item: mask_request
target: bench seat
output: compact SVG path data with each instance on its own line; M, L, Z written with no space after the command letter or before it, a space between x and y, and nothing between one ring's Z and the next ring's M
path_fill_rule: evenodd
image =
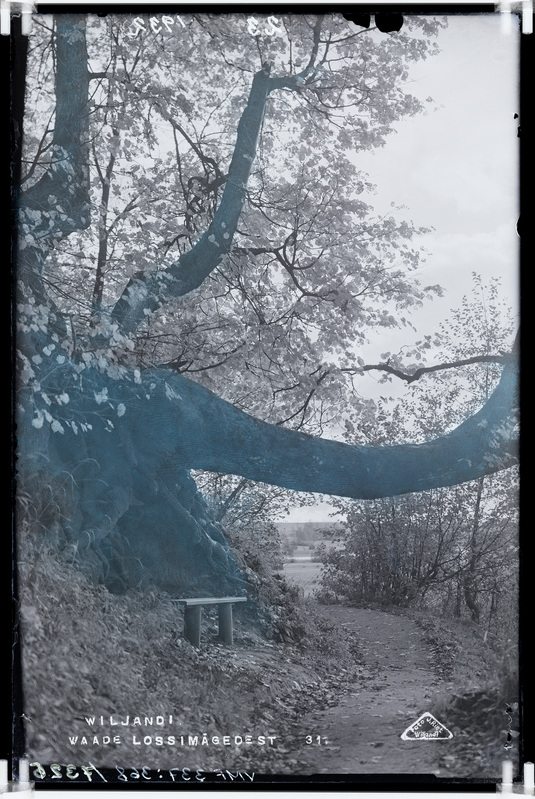
M185 598L171 599L173 603L184 605L184 637L196 647L200 647L201 619L202 606L218 605L219 636L226 645L233 645L233 620L232 607L234 603L247 601L247 597L225 597Z

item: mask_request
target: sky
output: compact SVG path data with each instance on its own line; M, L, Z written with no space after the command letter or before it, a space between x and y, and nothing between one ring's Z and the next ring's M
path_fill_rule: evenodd
M427 304L414 318L418 330L412 341L433 332L471 289L473 271L486 278L501 277L503 295L514 311L518 312L519 242L516 227L519 211L519 141L517 133L519 121L514 115L519 112L519 74L518 59L521 33L514 22L508 35L504 31L501 15L497 14L449 15L449 27L439 33L440 54L414 66L407 90L424 101L432 96L427 113L395 124L397 131L381 149L359 154L359 165L377 186L375 209L391 212L391 201L407 206L406 214L419 226L431 226L435 230L420 241L429 253L420 277L424 285L439 283L444 289L444 297ZM362 355L371 360L381 352L399 350L400 331L385 330ZM288 521L328 520L330 506L319 499L316 508L292 509ZM367 391L371 395L378 392L377 378L369 374Z
M426 284L440 283L445 289L444 298L427 306L418 317L419 330L431 333L438 320L447 318L450 309L456 307L470 288L472 271L487 277L501 276L504 295L515 310L518 306L518 237L515 229L518 216L518 159L519 155L518 122L514 115L519 112L518 90L519 86L518 58L520 33L516 30L504 35L500 14L449 15L449 27L438 34L441 54L412 67L412 82L406 88L421 99L434 98L428 112L397 124L397 134L392 136L385 147L366 154L359 160L379 188L377 207L383 204L386 209L391 200L405 204L414 224L434 227L435 231L421 239L429 254L421 279Z

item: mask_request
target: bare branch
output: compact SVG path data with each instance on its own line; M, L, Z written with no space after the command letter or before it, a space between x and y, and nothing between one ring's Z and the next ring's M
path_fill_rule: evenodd
M353 370L345 368L341 370L345 372L362 371L383 371L399 378L410 384L418 380L426 374L469 365L481 363L491 363L504 365L509 361L511 356L507 354L496 354L494 355L481 355L468 358L427 367L421 367L411 374L403 372L387 363L365 365L359 369Z

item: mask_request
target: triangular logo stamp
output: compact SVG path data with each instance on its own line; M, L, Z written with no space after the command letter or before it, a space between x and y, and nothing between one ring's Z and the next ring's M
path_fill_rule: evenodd
M443 740L453 738L453 734L429 712L425 712L400 735L403 740Z

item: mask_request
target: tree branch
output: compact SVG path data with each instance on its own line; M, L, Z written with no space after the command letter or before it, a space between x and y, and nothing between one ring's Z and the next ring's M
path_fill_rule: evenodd
M87 70L87 50L85 38L85 18L81 15L58 15L56 21L57 37L56 108L52 147L52 162L50 167L39 181L23 193L21 203L22 220L29 217L36 222L35 213L41 214L43 231L47 233L46 237L39 235L41 229L38 224L31 225L34 238L39 238L40 248L76 230L88 228L90 222L89 171L88 98L89 74ZM58 207L50 206L49 199L51 195L56 198Z
M230 251L245 199L247 184L256 152L257 143L270 86L269 72L263 69L254 76L247 104L238 124L236 142L222 197L211 224L193 247L181 256L165 270L148 273L137 273L129 282L112 311L112 318L119 326L122 333L132 332L149 314L176 297L184 296L199 286Z
M517 417L517 363L512 361L505 366L498 386L482 408L451 432L424 443L387 446L353 446L308 435L257 420L202 387L171 371L148 371L143 378L144 385L153 385L149 400L142 389L138 401L132 401L131 386L124 384L131 436L139 438L140 452L147 437L147 419L150 418L151 456L159 461L163 458L171 459L180 467L230 474L294 490L363 499L385 497L463 483L514 465L518 462L516 427Z
M403 380L410 384L420 379L423 375L449 369L480 363L491 363L504 365L509 360L511 356L506 354L498 354L494 355L481 355L426 367L420 367L413 374L406 373L386 363L372 364L361 367L361 371L372 371L377 370L386 372ZM348 369L342 369L342 371L353 371Z
M86 20L84 16L65 14L56 17L56 54L57 58L55 123L50 149L51 155L49 168L37 182L21 193L18 212L19 229L18 278L19 293L23 285L32 292L36 303L51 308L56 319L50 323L63 331L61 316L48 294L42 275L45 260L60 241L75 231L87 228L90 223L88 105L89 74L87 70L87 51L85 35Z
M276 79L270 76L270 66L266 65L254 76L247 104L238 124L236 141L222 197L209 227L192 248L181 256L165 270L134 275L113 308L111 316L124 335L133 331L153 312L171 300L186 295L200 285L230 251L245 199L247 185L255 155L266 104L269 94L279 88L298 89L313 72L318 51L321 16L314 27L314 44L309 63L300 74ZM178 123L172 122L174 130L186 135ZM190 145L194 146L193 142L188 138ZM200 158L198 148L194 147Z

